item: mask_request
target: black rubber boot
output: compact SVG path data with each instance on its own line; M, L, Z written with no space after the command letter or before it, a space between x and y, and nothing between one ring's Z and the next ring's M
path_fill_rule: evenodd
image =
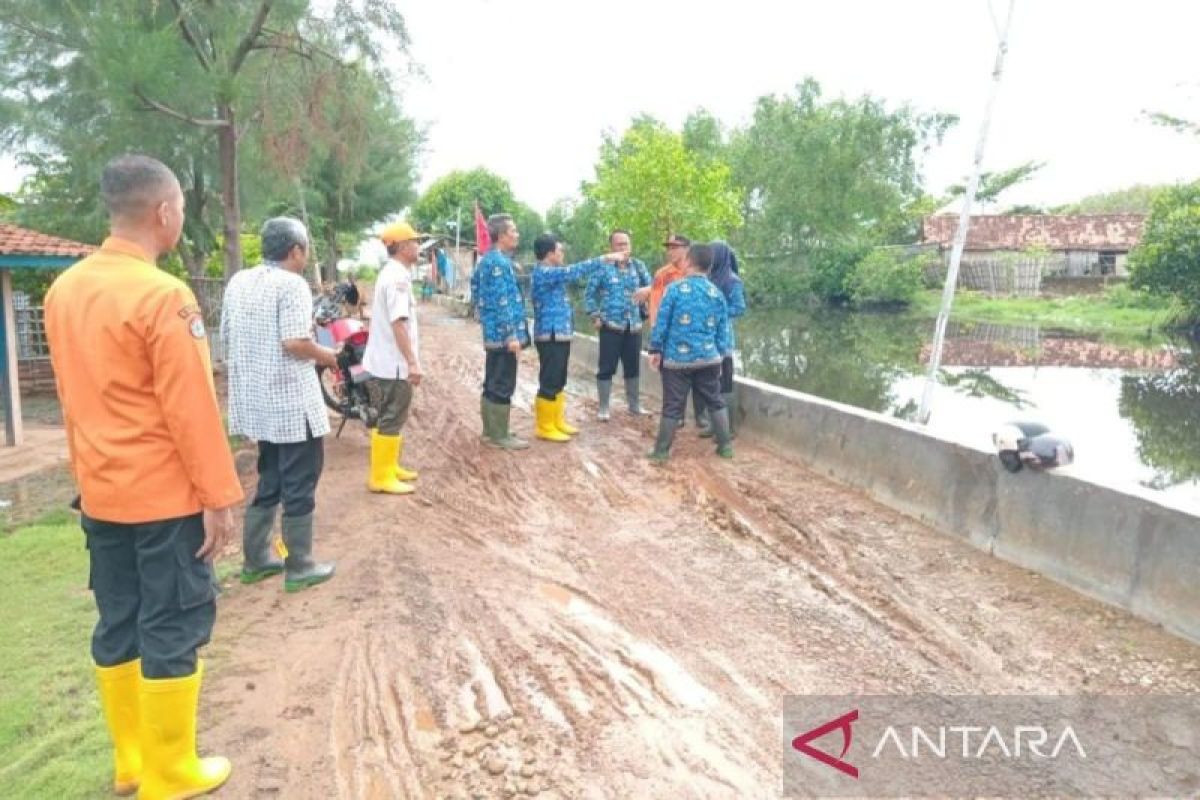
M731 439L735 439L737 435L737 426L735 421L737 418L736 393L723 393L723 397L728 414L729 430Z
M285 579L285 592L296 592L324 582L333 577L335 570L335 563L319 563L312 558L313 534L313 513L292 517L286 516L282 517L282 532L287 551Z
M239 580L244 584L252 584L279 574L284 571L284 562L272 556L271 547L271 535L273 531L276 508L266 509L250 505L245 512L243 534L243 565Z
M648 455L649 460L658 463L664 463L669 459L670 451L676 431L678 427L679 420L665 416L661 418L654 448Z
M722 458L731 459L734 455L732 444L732 438L730 430L728 409L724 408L711 412L712 427L717 444L716 454Z
M693 406L698 433L701 438L709 438L713 436L713 432L711 426L711 417L703 399L698 392L693 391L692 396Z
M610 418L610 405L612 386L612 379L603 380L597 379L597 390L599 405L597 418L601 421L608 421Z
M640 378L626 378L624 382L625 384L627 403L629 413L635 416L648 416L652 413L643 409L640 404Z

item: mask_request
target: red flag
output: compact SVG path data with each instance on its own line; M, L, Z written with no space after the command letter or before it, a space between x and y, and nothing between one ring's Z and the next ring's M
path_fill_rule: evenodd
M474 208L477 250L481 256L489 251L492 245L486 221L481 212L478 202L476 201Z

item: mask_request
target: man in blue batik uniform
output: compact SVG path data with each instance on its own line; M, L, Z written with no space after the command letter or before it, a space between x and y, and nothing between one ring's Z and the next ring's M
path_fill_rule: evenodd
M599 363L596 377L599 402L598 418L603 421L609 420L612 382L619 360L622 364L629 412L635 415L648 414L639 405L639 384L643 318L641 306L650 295L651 278L646 266L640 260L629 258L625 263L609 264L596 271L589 281L585 296L585 308L599 332ZM631 253L631 241L628 231L616 230L610 236L610 250L617 252Z
M510 255L515 251L519 242L519 232L510 214L494 214L487 219L488 232L494 246L479 262L472 277L472 293L478 312L486 354L485 377L481 400L481 414L485 444L509 450L519 450L529 447L529 442L510 434L511 399L516 387L518 356L522 348L530 345L523 297L516 279L515 265Z
M663 410L654 450L648 455L653 461L667 461L675 432L684 415L689 391L696 391L709 411L719 456L731 459L733 455L728 414L721 391L721 367L723 359L732 352L727 304L724 295L707 277L713 262L713 249L707 245L691 245L685 262L688 274L668 287L657 315L650 342L651 365L661 371L663 390Z
M565 413L565 392L573 331L573 310L566 291L569 284L589 277L608 262L625 261L627 253L617 252L570 266L564 266L564 248L558 237L552 234L543 234L534 241L534 254L538 261L532 273L531 292L534 309L534 337L540 363L538 395L535 400L535 436L549 441L564 442L579 431L567 423Z

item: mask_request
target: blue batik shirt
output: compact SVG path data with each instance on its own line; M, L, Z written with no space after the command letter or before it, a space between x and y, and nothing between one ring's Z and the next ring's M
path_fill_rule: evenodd
M526 324L524 301L516 278L514 261L498 249L491 249L478 263L472 278L472 296L477 306L485 349L501 349L507 347L509 342L517 340L523 348L530 344Z
M626 267L611 263L606 263L594 272L588 283L585 295L586 313L594 319L599 319L604 327L612 330L637 332L641 330L643 324L640 305L632 301L635 290L651 285L651 277L644 263L636 259L630 259Z
M703 275L690 275L669 285L664 296L651 334L649 352L662 354L662 366L669 369L688 369L719 365L725 357L732 354L729 317L725 299L721 291Z
M594 259L565 267L557 267L538 263L532 271L531 286L531 297L534 309L534 337L536 341L547 341L559 339L570 339L573 333L573 311L567 292L567 285L591 276L607 262L600 259Z

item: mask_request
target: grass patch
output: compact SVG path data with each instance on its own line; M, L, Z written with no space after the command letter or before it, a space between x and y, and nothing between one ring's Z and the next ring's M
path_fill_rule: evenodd
M1179 314L1170 301L1152 298L1120 286L1102 294L1061 297L1022 297L1006 298L990 297L980 293L960 290L955 297L951 318L957 320L1016 325L1033 325L1092 333L1143 334L1170 329ZM930 316L937 316L942 294L937 291L924 291L914 305L914 310Z
M0 783L5 797L66 799L103 797L110 794L111 767L109 743L99 707L90 652L90 635L96 616L93 600L87 589L88 559L82 532L72 513L56 510L41 517L38 523L0 538L0 563L6 565L0 587L0 732Z

